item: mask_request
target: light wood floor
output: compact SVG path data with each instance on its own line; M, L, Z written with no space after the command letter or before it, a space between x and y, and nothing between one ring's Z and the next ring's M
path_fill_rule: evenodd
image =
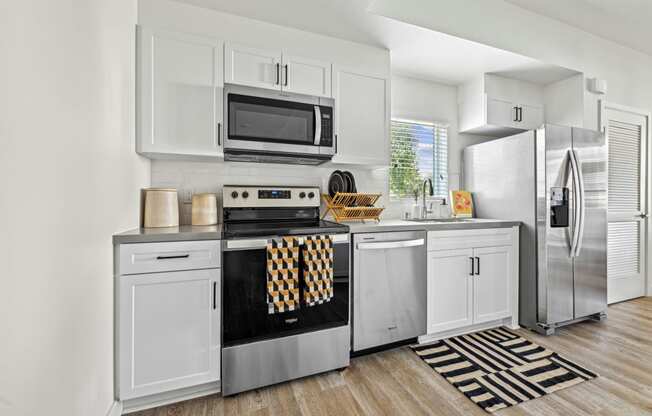
M297 415L487 415L413 354L407 347L352 359L350 368L340 372L333 372L286 383L226 398L217 395L132 414L140 416ZM518 415L652 415L652 298L645 298L610 306L607 320L599 323L592 322L582 323L559 330L557 336L543 337L521 329L522 335L565 356L600 375L597 379L497 412L499 416Z

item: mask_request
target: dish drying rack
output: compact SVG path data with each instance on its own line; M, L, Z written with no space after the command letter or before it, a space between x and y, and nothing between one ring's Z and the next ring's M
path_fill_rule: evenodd
M382 194L372 193L346 193L338 192L332 197L328 194L322 194L322 198L325 203L327 208L322 217L323 220L330 212L337 222L352 221L361 220L359 221L370 220L380 221L379 218L385 207L373 207Z

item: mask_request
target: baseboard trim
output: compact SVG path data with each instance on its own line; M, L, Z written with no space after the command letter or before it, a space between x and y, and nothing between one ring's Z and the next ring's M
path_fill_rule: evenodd
M480 324L473 325L440 332L421 336L418 339L419 344L421 344L439 340L456 336L464 335L470 333L489 329L504 326L508 327L515 330L519 328L518 324L513 326L512 317L501 319Z
M122 414L127 414L170 404L219 393L221 390L219 381L172 391L153 395L126 400L122 402Z
M114 401L108 411L107 416L121 416L123 408L122 407L122 403L118 401Z

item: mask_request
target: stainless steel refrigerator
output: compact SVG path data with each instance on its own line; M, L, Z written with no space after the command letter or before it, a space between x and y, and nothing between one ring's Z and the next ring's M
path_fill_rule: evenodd
M521 220L520 239L519 320L521 325L544 334L552 334L556 327L586 319L601 319L606 316L607 302L607 143L604 135L595 131L551 125L546 125L540 129L468 147L464 150L464 177L465 189L473 193L476 217L515 220Z

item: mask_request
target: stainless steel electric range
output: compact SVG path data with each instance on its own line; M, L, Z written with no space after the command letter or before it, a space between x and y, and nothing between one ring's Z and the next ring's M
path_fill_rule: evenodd
M350 338L349 313L350 287L348 226L319 219L320 197L318 187L223 186L223 257L222 326L223 330L222 369L222 394L228 395L309 375L349 366ZM333 298L328 302L310 307L302 305L296 310L269 314L267 300L267 245L270 239L286 236L305 236L309 235L330 235L333 242Z

